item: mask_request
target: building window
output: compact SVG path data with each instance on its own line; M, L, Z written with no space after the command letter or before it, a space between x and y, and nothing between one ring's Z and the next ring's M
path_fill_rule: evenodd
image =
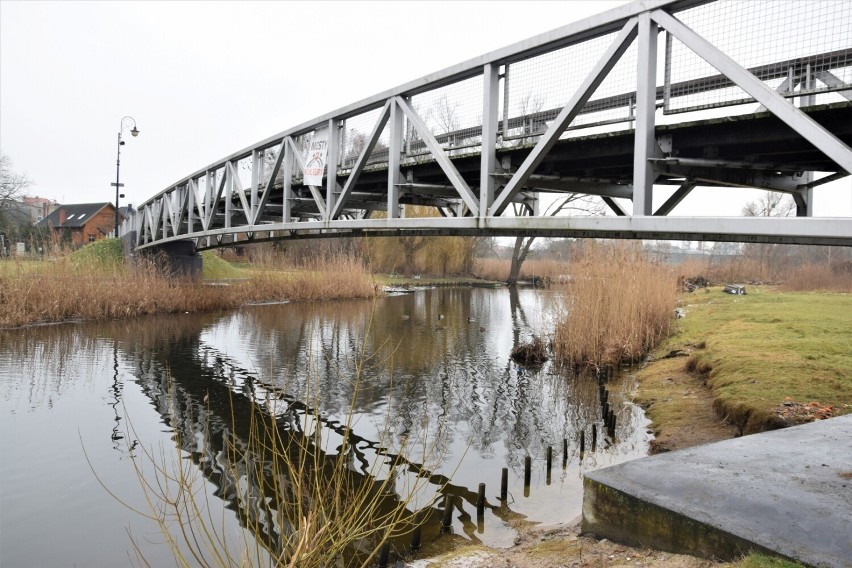
M91 242L95 242L96 238L94 234L90 234L88 237L88 240L91 244Z

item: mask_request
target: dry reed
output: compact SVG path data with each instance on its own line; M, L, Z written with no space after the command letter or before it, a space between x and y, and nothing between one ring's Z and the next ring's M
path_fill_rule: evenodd
M556 357L564 363L600 366L622 362L636 362L671 332L677 295L677 279L675 271L671 267L646 259L638 246L627 243L609 244L586 243L582 256L575 255L570 282L565 285L564 310L555 328L553 345Z
M813 291L852 292L852 261L830 265L824 264L812 264L798 267L787 274L782 284L782 288L789 291Z
M852 292L852 261L842 260L832 262L825 258L801 263L799 258L787 262L769 263L763 259L745 256L722 260L712 258L702 261L691 260L678 265L677 271L685 277L702 276L717 285L729 283L779 284L783 289L791 291L819 291Z
M477 259L474 264L473 274L477 277L485 280L498 281L504 281L508 278L510 267L510 263L508 259L487 258L485 259Z
M125 270L124 265L107 262L79 260L68 254L62 254L51 260L33 264L36 268L20 268L0 271L0 327L14 327L28 324L83 319L123 318L158 313L197 312L233 308L248 302L289 300L312 301L339 298L367 298L376 296L378 292L371 276L359 261L342 257L322 258L296 271L270 270L266 269L251 273L249 278L224 285L210 285L178 278L164 277L153 263L140 263L132 270Z
M542 278L550 282L556 282L571 271L569 263L557 260L544 258L527 259L521 266L520 277L523 280L534 276ZM476 276L483 279L497 281L506 281L509 275L510 267L510 259L476 259L474 270Z

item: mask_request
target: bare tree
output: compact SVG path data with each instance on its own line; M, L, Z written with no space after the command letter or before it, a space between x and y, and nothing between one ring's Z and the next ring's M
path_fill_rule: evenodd
M459 129L458 107L458 103L451 103L447 95L445 93L435 104L431 110L430 108L429 114L433 119L437 127L440 131L439 134L448 134Z
M534 119L534 115L538 113L543 109L544 103L544 98L539 94L533 95L531 91L524 96L520 98L516 105L518 116L523 117L523 123L522 132L524 136L530 135L544 129L545 123Z
M795 209L795 203L790 196L779 192L767 191L756 201L748 202L743 208L742 213L745 216L758 217L788 217Z
M790 196L779 192L766 191L757 201L749 202L742 208L743 215L755 217L786 217L795 211L795 203ZM787 249L783 245L779 245L763 243L759 244L746 244L743 249L745 256L757 260L763 268L764 273L772 280L777 280L782 274L785 268L784 256Z
M17 203L24 195L25 190L32 184L31 180L25 175L14 171L11 159L5 155L0 155L0 216L12 209L15 208Z
M367 135L355 129L350 129L346 141L346 146L344 155L346 160L354 162L360 155L367 144L368 139Z
M0 242L13 236L20 237L20 231L28 231L30 223L29 213L20 203L25 191L31 184L31 180L25 175L14 171L11 159L4 155L0 155L0 233L6 233ZM2 254L4 247L0 245L0 254Z
M603 215L603 205L597 200L590 196L581 194L569 194L553 203L544 214L554 216L565 210L570 210L587 215ZM516 238L511 259L510 272L507 284L512 286L517 284L521 267L529 254L536 237L526 237L520 236Z

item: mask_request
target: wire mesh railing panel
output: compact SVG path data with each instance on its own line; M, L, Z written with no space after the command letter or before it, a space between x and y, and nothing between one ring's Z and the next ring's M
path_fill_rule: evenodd
M201 203L202 210L204 210L205 205L207 182L208 178L208 174L205 173L196 178L195 179L195 185L197 192L197 200L202 202ZM194 214L197 215L198 205L196 205ZM196 199L194 195L192 199Z
M261 168L258 176L261 183L261 188L264 188L268 184L280 151L280 145L275 146L262 151L260 160L261 164ZM279 168L279 170L283 170L283 168Z
M587 129L593 126L612 124L635 120L634 111L636 100L637 69L638 61L638 41L634 41L628 48L592 95L590 99L584 106L580 114L576 117L561 138L587 134L587 132L576 132L580 129Z
M222 185L225 174L225 166L220 166L210 173L212 178L211 192L209 196L209 203L213 203L215 200L218 193L219 189Z
M239 187L241 187L247 191L251 188L252 180L252 159L251 156L237 160L235 164L235 170L237 174L237 178L239 179ZM235 182L234 187L234 191L237 191L238 186Z
M520 140L541 135L547 128L548 123L556 117L591 71L616 36L612 33L571 45L521 61L507 65L504 81L503 113L504 119L502 130L503 140ZM594 121L579 115L571 125L577 125ZM634 86L626 87L626 91L636 90ZM612 109L603 109L604 113Z
M714 46L785 97L797 97L852 88L852 3L845 0L721 0L678 12L675 16ZM680 42L669 35L666 39L665 65L664 113L676 113L753 102L753 98ZM803 104L813 104L817 99L804 99Z
M345 170L353 167L367 144L383 109L376 109L346 119L341 129L340 167ZM385 126L371 154L368 158L367 165L387 161L387 150L389 141L388 128Z
M481 74L467 79L429 91L424 92L411 97L411 106L425 123L440 145L449 155L454 156L478 150L481 139L483 89L483 78ZM405 134L405 154L410 157L427 154L428 150L420 135L407 119Z

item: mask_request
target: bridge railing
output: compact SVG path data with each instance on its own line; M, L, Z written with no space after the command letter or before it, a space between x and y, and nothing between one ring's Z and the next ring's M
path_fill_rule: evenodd
M486 219L506 213L536 214L535 170L560 140L620 128L626 123L637 131L632 175L606 180L595 193L621 216L628 213L612 200L630 194L634 217L652 215L651 198L654 183L672 183L658 178L665 172L653 162L667 156L654 139L655 124L680 120L680 114L743 104L769 111L797 130L837 165L837 176L852 171L852 149L796 108L852 99L852 6L849 2L773 0L656 0L630 4L518 43L421 78L285 130L192 173L143 203L121 231L135 231L138 246L179 238L204 239L203 246L215 246L264 232L333 230L376 226L375 211L383 212L386 227L404 216L403 203L431 204L444 218ZM326 169L322 184L306 185L302 174L311 143L318 135L327 137ZM429 162L442 171L444 181L423 183L413 173L413 166ZM358 183L364 173L387 172L382 192L364 191ZM807 180L791 191L806 215L812 208ZM505 159L507 149L524 148L522 163ZM478 167L461 169L456 165L466 158L480 161ZM574 186L580 193L601 180L592 178ZM683 195L696 185L687 179L679 189Z

